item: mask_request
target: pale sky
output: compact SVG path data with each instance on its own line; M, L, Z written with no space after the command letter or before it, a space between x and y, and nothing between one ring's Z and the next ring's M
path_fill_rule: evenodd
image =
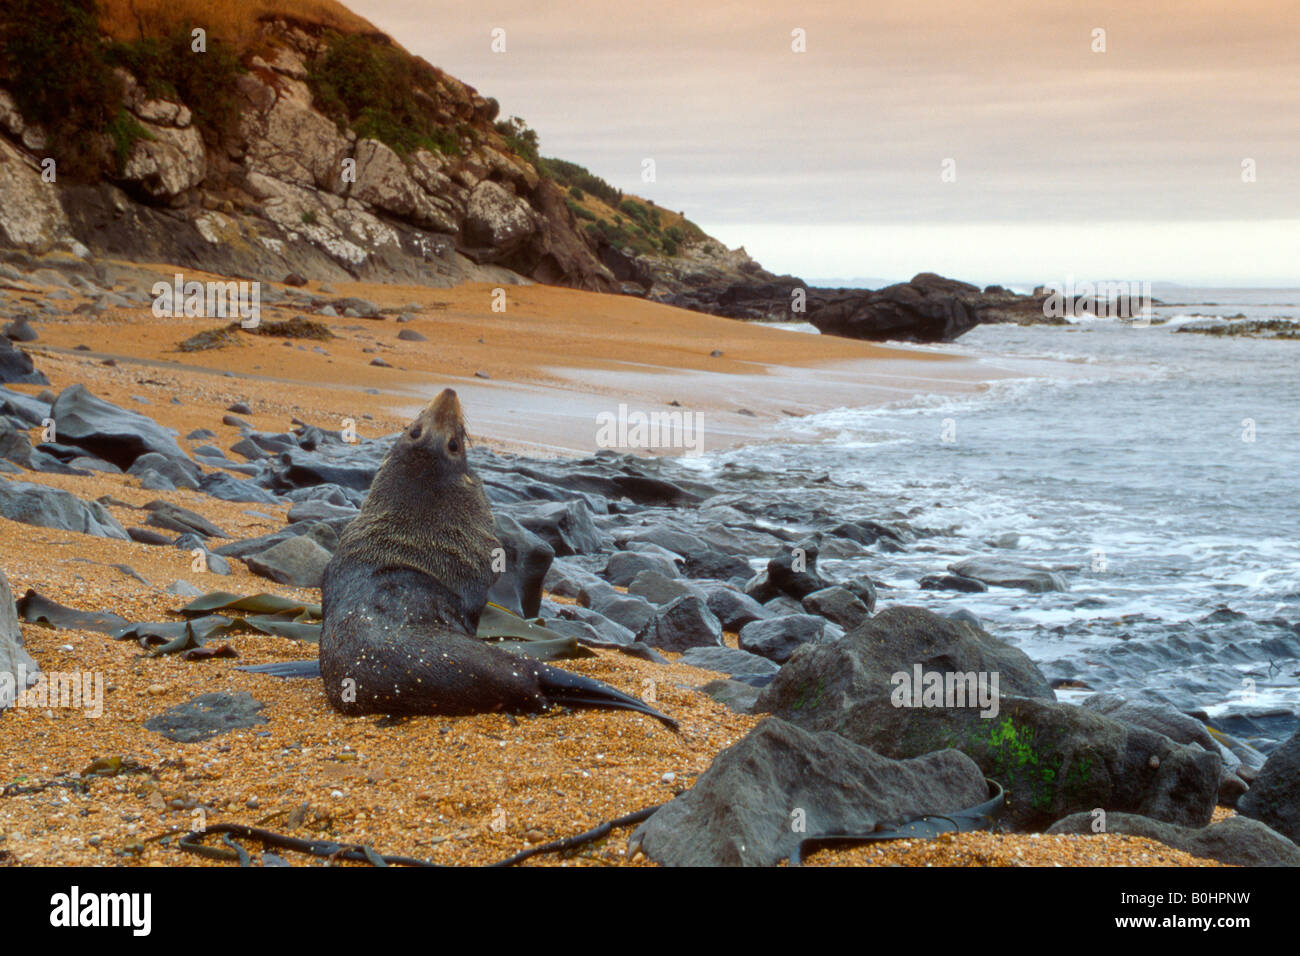
M580 162L615 185L681 211L729 245L742 245L769 270L813 277L904 277L930 270L981 283L1117 278L1204 284L1300 285L1300 2L1158 0L1051 3L1044 0L909 0L907 4L712 2L704 0L431 3L427 0L354 0L349 4L407 48L501 102L503 115L519 114L540 133L543 154ZM506 52L492 52L493 29L505 29ZM806 31L806 53L792 51L794 29ZM655 183L640 179L646 158L655 160ZM1093 52L1095 30L1104 30L1105 52Z

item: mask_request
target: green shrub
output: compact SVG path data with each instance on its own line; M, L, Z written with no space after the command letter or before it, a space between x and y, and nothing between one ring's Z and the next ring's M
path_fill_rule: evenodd
M136 119L130 112L122 107L109 123L107 130L113 145L117 173L123 172L135 144L142 140L150 140L155 139Z
M334 35L324 53L314 58L309 67L308 83L316 108L335 121L341 130L350 128L360 137L377 139L403 155L424 148L454 155L462 151L455 131L439 125L416 96L416 90L427 86L417 62L381 38L367 35Z
M597 218L595 214L580 206L570 200L566 200L566 203L571 212L579 219L591 221L595 221Z
M539 153L539 141L537 133L532 129L518 116L512 116L508 120L498 121L495 125L497 132L502 135L511 151L537 168L542 165Z
M611 206L616 206L621 199L621 192L602 179L578 164L555 158L546 158L541 160L539 171L563 186L579 189L582 193L590 193Z
M233 50L215 38L210 38L204 53L192 50L192 24L187 22L165 38L146 38L130 43L114 43L104 52L108 62L132 72L149 97L179 100L190 109L196 126L210 145L217 146L232 132L240 114L238 79L245 70Z
M570 197L577 201L581 201L585 198L585 194L582 189L575 185L570 187L568 192Z
M0 21L0 71L6 76L20 112L30 121L40 123L50 136L50 152L60 163L60 173L71 178L98 179L102 159L96 134L106 131L122 107L122 88L104 57L99 37L97 10L94 0L7 0Z
M119 66L136 76L148 97L182 100L191 111L195 123L210 144L216 145L240 115L236 81L243 68L234 52L214 39L203 54L192 52L190 24L165 37L106 44L100 38L98 9L94 0L7 0L0 28L0 71L6 76L22 115L45 126L51 140L51 153L59 160L61 172L75 179L97 179L104 173L100 134L107 134L119 172L134 145L148 133L123 107L123 86L112 70Z

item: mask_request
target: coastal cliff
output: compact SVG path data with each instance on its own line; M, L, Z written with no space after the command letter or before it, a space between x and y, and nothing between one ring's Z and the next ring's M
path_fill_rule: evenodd
M279 9L273 4L242 4L220 22L191 22L161 4L92 3L88 0L14 0L0 20L0 247L26 255L54 253L158 262L257 279L365 280L446 286L465 281L540 282L597 291L669 294L689 285L693 270L718 275L759 268L743 252L731 253L681 215L661 218L653 203L620 193L574 164L539 157L537 135L519 118L500 119L498 102L405 50L371 25L333 2ZM609 190L609 206L571 182L581 174Z

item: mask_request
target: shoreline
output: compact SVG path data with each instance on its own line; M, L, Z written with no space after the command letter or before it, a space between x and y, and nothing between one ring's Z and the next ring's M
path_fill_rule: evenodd
M241 334L239 344L211 351L179 352L176 344L222 320L154 317L148 307L112 308L96 316L71 311L89 301L73 298L59 315L36 315L41 338L25 346L58 386L90 377L108 400L127 405L134 394L159 405L172 400L168 388L249 400L256 427L281 427L285 422L264 417L305 412L337 421L350 416L365 437L398 430L439 390L450 385L461 393L473 437L491 447L543 457L582 455L597 451L597 415L617 413L620 403L638 411L692 412L704 424L704 452L788 438L791 433L777 423L841 407L872 407L925 394L978 394L994 379L1022 377L1024 373L981 360L902 345L884 346L705 315L630 297L542 286L463 285L447 289L337 282L327 294L315 282L303 289L321 300L359 297L390 310L419 306L406 322L317 316L294 301L263 305L264 322L300 315L325 323L337 337L329 342L282 343ZM133 267L136 291L174 271L163 267ZM506 289L506 313L492 312L496 288ZM630 448L631 453L674 453L674 449ZM425 341L398 340L398 331L423 337Z
M697 688L726 674L681 663L675 651L661 664L604 649L566 666L630 692L657 685L660 704L683 722L683 734L670 737L645 719L618 712L561 712L523 720L500 714L390 722L346 718L329 710L319 684L237 672L239 666L312 657L310 644L243 632L230 641L236 660L186 661L178 655L148 658L135 644L77 628L59 630L23 623L27 649L49 673L70 666L107 675L110 684L104 721L72 711L24 706L2 716L12 745L0 758L0 780L40 786L84 778L53 838L32 829L49 814L40 791L0 803L0 829L16 864L106 863L211 865L159 840L186 831L194 807L205 807L217 820L278 829L297 816L309 827L404 854L456 864L482 864L674 796L695 783L722 750L745 738L762 716L737 713ZM57 392L73 384L179 432L209 428L215 436L181 440L187 450L206 442L227 449L243 436L242 418L258 431L284 431L291 417L330 428L352 416L362 437L380 437L405 425L401 403L455 379L475 429L497 449L571 453L572 426L628 394L723 417L723 436L743 442L773 440L787 410L808 413L870 395L882 403L917 394L981 392L996 363L751 326L634 300L529 286L533 311L583 304L547 330L531 314L511 319L534 332L529 349L509 342L498 351L502 376L482 381L463 374L489 317L481 288L421 291L448 304L407 322L330 319L339 336L317 353L309 344L257 341L195 356L175 352L175 343L213 322L155 319L146 309L116 310L98 318L72 314L34 320L40 339L26 346ZM15 598L30 589L79 610L110 610L133 621L171 620L186 601L171 585L317 600L318 590L275 584L233 559L229 577L193 571L187 550L84 535L0 519L0 544ZM832 865L1218 865L1146 839L1107 834L1101 837L979 833L873 849L823 851L817 862ZM5 477L101 500L123 527L145 523L144 505L158 499L198 511L237 541L284 529L290 504L234 502L187 490L150 491L134 476L22 473ZM144 727L144 720L206 692L251 692L265 707L265 722L199 743L168 743ZM628 854L622 834L572 860L538 859L541 864L646 865L646 857ZM146 768L127 786L111 778L78 777L95 759L127 757ZM514 402L550 406L558 395L567 405L529 432L510 419ZM661 340L686 328L704 331L725 354L716 358L695 343L668 349ZM401 303L414 290L350 286L336 290ZM395 341L399 326L426 334L427 343ZM235 401L249 401L251 412L221 421ZM110 345L100 353L75 351L81 342ZM391 368L370 366L372 354L390 359ZM734 650L738 634L727 631L724 644ZM624 308L627 327L610 326Z

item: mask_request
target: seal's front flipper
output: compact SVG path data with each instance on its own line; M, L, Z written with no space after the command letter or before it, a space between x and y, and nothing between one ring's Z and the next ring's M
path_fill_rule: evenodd
M558 668L540 665L537 671L540 691L549 702L568 706L617 709L627 709L648 715L662 722L675 731L679 728L677 721L661 713L637 698L623 693L608 685Z

